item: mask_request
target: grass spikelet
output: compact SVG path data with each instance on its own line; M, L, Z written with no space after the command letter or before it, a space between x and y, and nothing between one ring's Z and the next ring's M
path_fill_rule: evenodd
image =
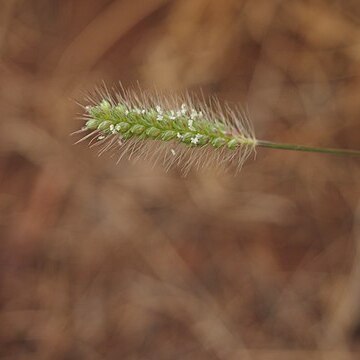
M182 95L162 94L156 91L144 91L140 89L125 89L121 87L120 91L112 91L111 95L105 86L95 90L95 94L87 97L88 103L84 108L85 112L82 117L85 121L85 126L78 133L87 133L78 142L88 140L91 147L100 147L99 155L109 151L117 157L118 163L124 156L135 160L140 158L148 160L155 164L161 161L166 170L178 165L186 175L192 168L210 167L225 167L235 165L237 172L241 169L242 165L251 154L255 154L255 147L286 150L325 153L329 154L359 156L360 151L314 147L299 145L278 143L256 139L253 128L246 113L238 108L232 108L227 104L221 105L217 98L200 99L187 93Z
M99 155L109 151L118 156L118 161L125 156L131 159L147 159L155 164L160 161L167 170L175 165L180 167L185 175L191 168L212 167L225 167L229 165L235 165L238 171L247 158L254 153L256 142L252 127L244 112L239 109L232 109L227 105L221 106L216 97L208 100L196 98L187 93L183 95L167 95L156 92L147 92L133 89L116 91L111 95L105 87L96 90L94 95L88 97L89 104L84 106L85 112L83 116L86 122L84 127L80 132L88 132L80 141L89 140L91 146L100 146Z

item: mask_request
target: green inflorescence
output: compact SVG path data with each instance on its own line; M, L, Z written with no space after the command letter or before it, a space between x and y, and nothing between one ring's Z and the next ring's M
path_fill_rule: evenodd
M126 139L134 138L146 140L146 139L166 141L176 141L192 147L201 147L209 145L215 148L226 147L231 150L235 150L242 145L252 145L254 140L246 137L241 134L233 134L229 131L224 123L207 119L201 112L194 109L188 108L184 103L179 110L164 110L158 106L142 109L121 104L114 105L104 99L99 105L93 106L88 106L87 109L89 119L85 126L87 130L96 130L100 131L102 137L114 134L118 134L121 138Z
M187 95L174 98L169 98L142 94L139 98L136 92L126 91L122 94L116 94L117 102L107 94L100 94L104 100L97 102L92 106L86 106L86 125L76 133L90 132L77 142L91 138L90 144L103 146L100 153L118 148L121 152L119 159L128 151L129 157L144 156L154 159L162 158L167 169L174 165L183 165L182 169L186 175L192 166L200 167L236 163L239 170L248 157L255 152L255 147L285 150L322 153L347 156L360 156L360 150L325 148L313 146L280 143L256 139L247 115L243 111L226 106L222 106L215 101L204 102L197 105L202 111L192 107L192 98ZM171 108L168 104L182 101L186 103ZM166 109L156 104L157 99L167 105ZM186 146L176 146L182 144Z

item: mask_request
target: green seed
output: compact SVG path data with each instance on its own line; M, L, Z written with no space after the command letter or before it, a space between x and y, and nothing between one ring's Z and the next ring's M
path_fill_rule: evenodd
M145 134L151 138L156 138L161 134L161 130L157 128L153 127L148 128L145 132Z
M169 131L165 131L162 135L161 138L163 141L167 141L171 140L175 138L177 134L175 131L167 130Z
M104 100L100 103L100 106L102 110L107 110L111 108L111 105L108 101Z
M125 122L122 122L118 123L115 127L115 128L118 132L123 133L130 129L130 124Z
M198 145L201 146L205 145L209 142L210 138L206 135L202 135L198 140Z
M216 137L218 138L213 139L211 143L215 148L218 148L226 144L226 140L225 139L221 137Z
M191 143L191 139L195 136L194 135L193 133L187 133L183 134L181 141L187 144L190 144Z
M230 139L232 140L228 141L227 146L229 149L234 150L236 149L239 144L238 140L236 139Z
M87 121L85 125L87 129L92 130L93 130L97 129L99 125L99 121L95 119L91 119Z
M98 129L102 131L109 130L109 128L112 123L111 121L105 121L101 122L98 126Z
M145 128L145 126L138 124L134 125L133 125L130 130L133 134L138 135L142 134L144 132Z

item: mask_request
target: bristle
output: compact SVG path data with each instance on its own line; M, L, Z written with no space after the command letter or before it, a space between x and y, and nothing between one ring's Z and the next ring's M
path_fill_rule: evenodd
M139 88L124 89L120 83L120 90L109 91L105 85L94 90L94 94L86 97L88 104L84 105L85 113L81 116L86 122L84 128L79 132L86 131L90 132L77 142L90 139L91 146L100 146L99 155L110 151L118 156L118 162L125 156L134 160L147 159L155 164L161 162L167 171L174 166L180 167L185 175L193 168L198 169L204 167L225 167L234 164L239 171L246 159L255 152L256 140L247 112L238 108L233 108L226 104L222 104L215 96L206 100L202 94L202 100L187 92L183 94L163 94L157 91L144 91Z

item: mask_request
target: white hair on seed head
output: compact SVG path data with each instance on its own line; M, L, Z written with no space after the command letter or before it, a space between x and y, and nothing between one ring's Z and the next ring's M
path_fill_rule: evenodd
M95 89L93 94L86 96L85 114L81 116L86 122L86 126L77 132L90 132L77 142L89 140L91 146L100 146L100 154L111 151L118 155L118 163L124 155L131 159L145 159L156 163L161 161L167 170L174 166L180 166L184 174L188 173L191 168L214 167L235 164L238 171L246 159L255 152L256 142L253 129L247 113L238 107L231 107L228 103L223 104L215 97L206 98L202 95L202 99L187 92L180 94L167 92L163 94L157 90L147 91L142 90L139 86L125 89L120 83L120 88L110 90L104 85Z

